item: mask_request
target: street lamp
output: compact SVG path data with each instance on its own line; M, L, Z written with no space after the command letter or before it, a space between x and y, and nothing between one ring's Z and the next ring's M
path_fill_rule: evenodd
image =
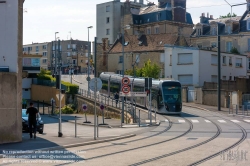
M56 39L56 34L60 33L59 32L55 32L55 42L54 46L55 50L54 48L55 52L55 63L54 74L56 74L57 70L57 58L56 53L57 55L56 50L56 43L57 37Z
M89 82L90 80L89 74L90 64L90 54L89 45L90 47L89 40L89 29L94 27L92 26L87 27L88 29L88 64L87 69L88 75L87 79L88 83L88 95L90 92Z

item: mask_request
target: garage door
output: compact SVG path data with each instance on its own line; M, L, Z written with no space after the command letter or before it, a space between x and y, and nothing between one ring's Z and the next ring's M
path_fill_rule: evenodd
M178 79L182 85L193 85L193 75L178 75Z

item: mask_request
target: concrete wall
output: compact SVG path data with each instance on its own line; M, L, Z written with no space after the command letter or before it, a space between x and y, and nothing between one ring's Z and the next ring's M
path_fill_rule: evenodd
M58 108L59 104L59 101L56 96L58 93L59 95L59 90L53 87L37 85L32 84L31 89L32 89L31 92L31 99L34 101L38 101L36 100L43 101L43 99L45 103L51 104L50 101L51 103L51 98L52 98L56 101L56 105ZM61 104L62 108L64 106L66 102L65 103L66 99L66 97L64 94L64 98L62 98Z
M201 104L213 106L217 106L217 90L203 90L203 97L202 99L203 103ZM225 97L225 91L223 90L221 90L221 106L224 107L225 107L226 102L225 99L226 95Z
M5 3L1 3L0 6L0 53L1 51L0 60L0 66L9 66L10 73L0 73L0 115L0 144L4 143L17 142L22 141L22 121L21 117L22 99L22 52L23 30L23 0L9 0Z

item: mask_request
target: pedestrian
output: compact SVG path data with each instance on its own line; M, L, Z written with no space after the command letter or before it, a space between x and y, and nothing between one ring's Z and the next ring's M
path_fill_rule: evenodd
M38 115L38 111L34 106L33 108L33 104L34 103L30 102L30 107L27 109L26 114L28 114L28 123L29 127L30 137L31 138L33 137L32 132L32 126L33 128L34 136L34 140L36 137L37 121Z
M116 106L117 107L119 96L117 92L115 94Z

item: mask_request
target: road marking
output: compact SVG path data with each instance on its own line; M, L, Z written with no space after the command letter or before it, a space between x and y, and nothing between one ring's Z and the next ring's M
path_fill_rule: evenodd
M212 122L208 120L204 120L206 121L205 122L210 123Z
M185 120L178 120L180 124L181 123L185 123Z
M167 118L166 120L165 118L165 122L168 122Z
M241 121L235 120L230 120L235 123L239 123Z
M194 123L199 123L199 121L197 120L190 120Z
M250 120L243 120L245 121L250 123Z
M217 120L221 123L226 123L226 121L224 120Z

